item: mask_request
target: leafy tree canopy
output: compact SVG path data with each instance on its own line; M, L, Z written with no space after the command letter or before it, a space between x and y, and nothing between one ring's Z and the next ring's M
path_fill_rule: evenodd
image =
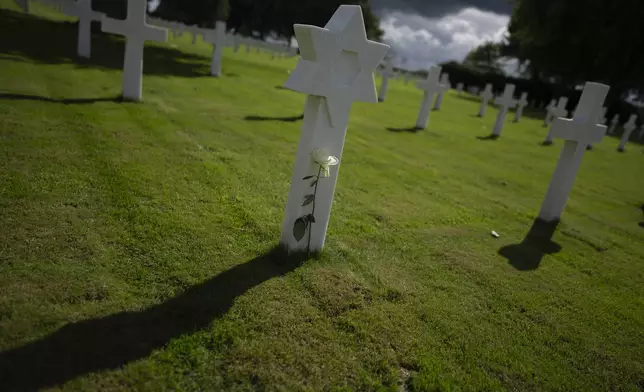
M642 24L644 20L644 0L514 0L515 6L510 21L508 43L503 49L504 54L511 55L526 63L532 76L537 79L552 78L567 85L573 85L589 81L603 82L611 85L613 92L619 94L630 89L644 90L644 29Z
M263 38L269 35L289 40L294 35L293 25L297 23L324 26L338 7L342 4L356 4L362 7L367 33L371 39L380 40L383 34L379 26L379 20L372 10L369 0L314 0L309 1L295 0L162 0L152 14L165 20L180 21L188 25L199 25L205 27L213 27L216 20L226 20L228 28L244 35ZM104 12L113 17L123 18L125 14L125 0L94 0L94 9Z

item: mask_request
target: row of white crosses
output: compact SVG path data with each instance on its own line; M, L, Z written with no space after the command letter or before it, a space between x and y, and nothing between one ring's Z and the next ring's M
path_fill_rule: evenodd
M127 0L127 16L125 20L112 19L99 12L93 11L91 0L45 0L46 4L55 6L69 16L74 16L78 18L78 28L77 51L79 57L91 58L91 21L102 21L102 32L112 33L126 37L126 46L124 60L122 94L124 99L137 101L141 99L141 93L144 41L153 41L166 42L168 30L179 31L180 34L185 31L193 33L193 43L198 35L202 35L205 42L213 44L213 50L210 73L214 76L221 76L221 70L223 47L234 43L237 51L239 45L235 44L240 39L226 34L226 23L222 21L217 21L214 29L203 29L196 26L186 26L180 23L164 21L154 18L149 18L150 24L146 23L147 9L147 0ZM29 0L16 0L17 4L27 12L29 8ZM246 41L248 52L250 49L251 41ZM295 54L290 50L291 55Z
M307 95L304 115L297 155L282 229L281 242L290 252L308 250L313 252L323 249L338 172L333 170L328 180L316 183L320 187L319 198L313 207L302 201L310 190L310 182L302 180L312 177L319 168L311 159L310 152L315 149L326 148L332 154L341 158L352 101L377 102L373 71L388 49L386 45L367 40L360 6L341 6L324 28L311 26L295 25L295 33L300 44L302 58L284 86ZM552 125L552 136L564 139L565 143L540 211L539 218L548 221L555 221L560 219L588 144L600 142L606 131L606 126L598 124L601 108L610 87L595 83L586 83L579 103L572 119L556 118ZM428 117L431 98L440 88L440 66L430 69L426 80L417 84L425 92L417 125L424 126ZM315 209L315 221L308 227L310 238L308 242L295 238L293 228L298 218L311 213L311 208ZM504 112L517 102L511 97L515 86L509 85L499 100Z

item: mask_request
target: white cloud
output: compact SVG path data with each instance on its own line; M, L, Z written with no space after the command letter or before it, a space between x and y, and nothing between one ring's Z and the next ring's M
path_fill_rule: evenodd
M487 41L499 42L505 36L509 19L508 15L502 15L469 7L452 14L445 15L439 18L428 18L420 15L396 11L381 15L381 27L385 33L384 39L394 50L398 55L397 64L412 69L425 69L436 63L452 60L462 61L470 50Z

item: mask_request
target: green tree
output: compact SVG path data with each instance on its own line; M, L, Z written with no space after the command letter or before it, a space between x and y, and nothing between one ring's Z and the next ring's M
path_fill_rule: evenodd
M513 56L526 63L531 74L536 79L553 78L558 82L571 86L588 80L602 82L611 85L612 94L619 94L633 88L644 91L644 29L641 24L644 19L644 1L640 0L565 0L514 0L515 5L508 29L509 33L508 43L503 49L503 53Z
M466 65L471 68L478 69L487 72L502 73L501 64L500 60L502 56L502 44L490 42L486 42L471 51L470 51L463 62Z

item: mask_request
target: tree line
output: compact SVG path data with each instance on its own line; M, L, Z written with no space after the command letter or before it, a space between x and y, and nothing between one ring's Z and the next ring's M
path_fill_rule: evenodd
M644 0L513 0L514 6L508 28L509 33L505 42L499 44L487 43L472 51L466 59L466 63L482 64L491 69L498 69L499 57L518 58L524 77L533 81L547 82L568 88L572 88L586 81L596 81L611 85L611 98L618 98L634 93L644 97Z
M217 20L227 21L227 28L241 35L263 39L269 36L289 42L294 35L293 25L297 23L324 26L338 7L342 4L356 4L362 7L367 34L370 39L378 40L382 38L383 32L379 26L380 21L374 13L368 0L312 0L308 1L296 0L161 0L158 4L153 1L148 0L149 4L153 4L157 7L150 14L166 20L182 22L187 25L196 25L208 28L213 28ZM111 17L123 19L126 14L126 0L94 0L93 7L98 11L105 12Z

